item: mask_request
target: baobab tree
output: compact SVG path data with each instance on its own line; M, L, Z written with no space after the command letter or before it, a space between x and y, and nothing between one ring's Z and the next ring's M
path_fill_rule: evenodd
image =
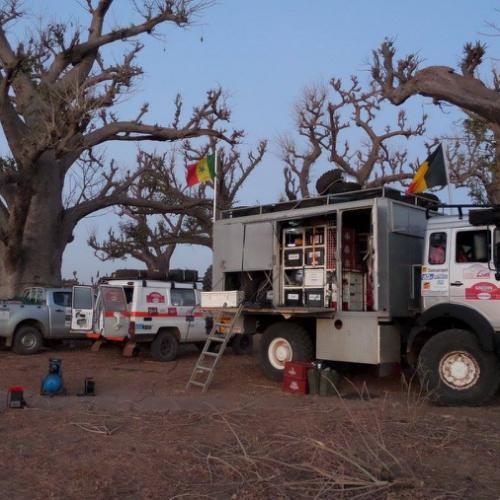
M386 39L378 49L373 52L372 76L377 83L383 96L395 105L400 105L412 96L419 95L431 98L437 106L447 102L460 108L476 126L490 131L495 142L491 143L495 151L495 165L489 169L487 198L493 203L500 203L500 79L497 71L493 68L491 81L487 82L479 76L478 70L485 56L485 45L478 42L465 44L463 51L463 56L460 62L460 73L447 66L430 66L420 69L420 61L414 53L395 61L396 49L392 41ZM495 25L491 25L498 34L500 31ZM463 170L459 178L464 174ZM473 139L470 135L468 139Z
M255 149L243 154L237 143L224 147L216 138L212 137L203 144L196 146L189 141L185 141L180 152L167 154L152 154L141 152L138 156L139 169L146 169L149 174L137 179L131 189L139 198L157 201L160 206L168 200L163 213L157 215L158 207L149 208L136 206L120 207L119 214L122 219L118 226L118 231L109 228L107 239L99 242L95 233L90 236L88 242L99 259L105 261L132 257L144 263L149 270L165 272L169 269L171 256L178 245L196 245L212 248L213 192L213 183L202 184L190 189L185 183L185 166L217 150L218 165L217 206L218 211L229 209L237 202L238 193L245 182L264 157L267 147L267 141L261 140ZM173 210L171 200L181 200L186 196L200 200L198 204L184 208L183 201ZM242 130L232 132L231 136L239 139L244 135ZM219 122L214 119L207 126L215 131Z
M102 173L102 180L91 196L85 194L85 188L74 204L65 207L63 196L64 185L77 162L87 153L92 154L94 148L112 141L157 141L170 142L209 135L229 140L222 131L205 128L206 120L215 116L222 121L229 121L229 110L224 106L222 90L207 91L206 102L196 107L186 118L181 97L177 97L172 121L163 125L143 122L149 107L143 106L134 117L120 118L116 106L121 96L130 91L142 71L136 61L143 47L142 37L155 34L161 25L187 26L194 16L212 2L201 0L146 0L119 4L130 9L130 21L126 25L107 28L113 18L111 11L113 0L87 0L83 3L88 15L87 29L74 24L48 24L36 34L14 46L15 35L11 33L12 24L26 19L19 0L4 0L0 10L0 123L12 154L0 163L0 296L12 296L26 286L35 284L56 285L60 282L61 259L66 245L72 240L75 227L81 219L94 212L113 205L151 206L151 200L133 198L129 189L144 172L139 169L120 176L120 170L114 163ZM106 63L103 49L114 44L125 48L122 60ZM192 206L200 201L187 195L183 197L184 206ZM179 200L168 200L161 205L163 209Z
M316 86L305 89L301 98L295 108L296 130L302 140L301 145L287 135L280 139L281 158L284 163L285 193L289 199L304 198L311 195L310 188L313 167L321 157L335 168L334 177L342 175L347 179L356 182L345 186L355 189L360 187L369 188L410 179L414 173L414 168L408 160L406 151L399 142L397 148L391 147L391 143L398 139L406 139L424 134L425 128L425 115L413 126L409 125L406 113L400 110L393 125L382 125L378 117L383 99L374 82L370 82L367 88L363 88L357 77L353 76L346 87L340 79L331 79L329 87ZM326 178L331 176L329 172L318 179L317 186L318 191L323 192ZM353 137L354 131L358 136Z

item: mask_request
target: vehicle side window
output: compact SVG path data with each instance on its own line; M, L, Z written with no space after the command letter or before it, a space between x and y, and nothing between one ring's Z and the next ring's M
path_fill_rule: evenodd
M196 304L195 293L195 289L180 289L176 288L170 290L171 298L171 302L172 306L195 306Z
M444 232L436 232L430 234L429 242L429 246L428 263L432 265L440 265L444 264L446 260L446 256L447 234Z
M23 303L33 305L41 305L45 304L46 296L44 288L38 288L34 287L28 289L24 291L23 296Z
M92 298L92 293L89 293L89 289L77 287L73 289L75 294L74 301L74 307L78 309L93 309Z
M62 307L71 307L72 303L72 296L71 292L54 292L53 295L53 299L55 304Z
M476 230L474 231L459 231L456 235L456 253L455 258L457 263L472 263L470 262L487 263L489 260L489 251L491 243L491 236L489 231L485 230Z

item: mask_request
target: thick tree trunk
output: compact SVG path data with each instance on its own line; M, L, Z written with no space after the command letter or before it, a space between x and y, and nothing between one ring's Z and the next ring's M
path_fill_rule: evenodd
M30 184L20 188L14 199L14 205L10 207L9 230L9 241L7 246L0 244L0 298L10 298L19 295L24 288L31 286L59 286L61 281L61 266L63 253L71 233L65 225L63 220L64 210L62 202L63 176L54 158L45 155L39 161L30 180Z

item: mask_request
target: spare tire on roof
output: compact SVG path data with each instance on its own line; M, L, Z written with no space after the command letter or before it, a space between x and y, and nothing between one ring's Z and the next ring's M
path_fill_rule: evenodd
M342 181L343 173L342 169L334 169L326 172L319 177L316 183L316 188L319 195L330 194L330 189L338 182Z

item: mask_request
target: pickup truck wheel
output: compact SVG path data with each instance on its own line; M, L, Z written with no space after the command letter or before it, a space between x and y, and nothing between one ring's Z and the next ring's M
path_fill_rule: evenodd
M419 356L418 368L419 377L424 387L429 393L430 399L441 405L479 405L487 401L494 395L500 384L500 366L495 353L483 351L474 335L466 330L456 329L450 329L439 333L432 337L423 347Z
M27 325L26 326L22 326L16 331L13 344L13 351L18 354L23 355L29 355L36 354L42 346L43 340L41 333L36 327Z
M153 341L151 345L151 355L153 360L158 361L165 362L172 361L176 358L178 350L179 343L176 337L172 332L160 331L157 335Z
M231 341L231 347L234 354L239 355L251 355L253 351L253 336L249 334L235 334Z
M259 351L259 359L262 371L269 378L273 380L279 381L283 380L285 362L294 360L297 361L309 361L313 359L313 344L311 338L303 327L293 322L284 321L270 325L264 332L260 342Z

